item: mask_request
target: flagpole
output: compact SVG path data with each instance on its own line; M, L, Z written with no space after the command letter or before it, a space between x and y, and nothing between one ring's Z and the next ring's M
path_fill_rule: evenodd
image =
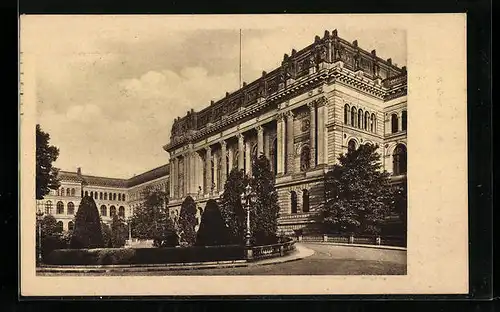
M239 71L239 88L241 88L242 87L241 80L242 62L241 63L242 46L242 32L240 27L239 38Z

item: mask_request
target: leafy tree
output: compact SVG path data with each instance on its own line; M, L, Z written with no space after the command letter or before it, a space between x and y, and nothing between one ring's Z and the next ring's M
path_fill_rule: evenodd
M61 231L57 224L57 221L54 216L50 215L45 215L41 222L41 227L42 237L44 237L52 235L57 233L61 233Z
M128 228L123 219L119 217L119 216L115 214L112 219L111 228L111 240L113 248L119 248L124 246L128 236Z
M41 228L41 237L38 235L36 236L37 252L41 251L42 258L45 258L52 250L66 248L67 244L64 238L63 234L61 230L57 224L57 220L51 215L46 215L41 221L37 221L37 231L39 225ZM39 239L41 239L41 250L39 250Z
M218 205L216 201L211 198L207 203L201 219L201 223L197 233L196 245L203 246L210 246L225 245L229 243L229 232L223 219Z
M376 152L378 145L364 144L357 148L339 156L339 163L334 165L332 170L325 175L325 205L321 208L325 224L332 230L340 232L353 234L364 233L376 234L380 232L380 227L391 209L393 198L393 192L390 185L390 178L388 173L381 170L380 155Z
M401 224L401 231L406 240L407 226L407 181L406 179L400 184L396 184L393 188L394 203L393 212L397 215L399 220Z
M112 246L112 242L111 237L112 239L112 234L111 229L109 225L101 221L101 227L103 239L104 246L108 247Z
M181 235L181 241L185 243L190 246L194 245L196 241L196 232L195 228L197 220L196 219L196 215L197 211L196 204L191 196L187 196L185 200L183 201L179 215L179 227Z
M70 248L86 248L90 249L95 248L102 248L104 244L101 226L101 219L95 202L93 198L89 196L82 197L82 199L75 217L75 222L72 239L71 238Z
M40 126L38 123L36 126L36 199L40 200L41 199L50 192L50 189L56 189L61 185L57 177L59 169L52 166L52 163L57 160L59 153L59 149L53 145L49 145L50 137L48 133L42 131Z
M246 216L245 211L241 204L241 195L245 190L245 188L248 184L249 180L244 171L235 168L231 170L224 186L224 191L220 199L220 208L221 214L228 228L230 237L233 243L243 243L245 230L245 220Z
M254 202L252 203L250 212L251 220L250 225L252 233L256 243L261 244L274 243L277 239L277 234L279 211L278 196L275 187L275 178L271 170L269 161L263 154L253 160L252 169L253 177L249 182L256 197Z
M169 217L166 207L168 200L167 194L163 191L148 187L143 192L144 201L138 208L134 210L134 214L131 221L132 233L134 236L140 239L152 239L154 246L159 247L170 245L177 246L177 236L173 221Z

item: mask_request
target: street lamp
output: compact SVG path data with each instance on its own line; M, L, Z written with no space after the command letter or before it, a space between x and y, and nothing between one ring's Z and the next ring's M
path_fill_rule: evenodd
M42 262L42 222L44 213L42 209L42 204L40 201L37 205L36 218L37 224L38 244L38 249L37 256L38 264L41 264Z
M241 198L242 206L245 207L247 215L246 218L246 225L245 242L245 246L249 247L250 245L251 247L251 239L250 218L250 204L254 202L255 200L255 194L251 186L247 185L244 192L241 194Z

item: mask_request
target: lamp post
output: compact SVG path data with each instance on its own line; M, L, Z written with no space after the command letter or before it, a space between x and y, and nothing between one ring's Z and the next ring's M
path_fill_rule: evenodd
M251 244L251 238L250 217L250 203L254 201L255 197L255 194L252 189L250 185L247 185L244 192L241 195L242 206L245 207L247 215L246 218L246 225L245 242L245 246L250 248Z
M37 260L38 264L42 264L42 242L41 244L42 238L42 222L44 213L41 207L41 203L38 203L37 207L36 216L37 225L38 245Z

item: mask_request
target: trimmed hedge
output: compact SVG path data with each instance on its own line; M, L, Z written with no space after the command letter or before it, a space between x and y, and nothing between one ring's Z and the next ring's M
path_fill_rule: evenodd
M157 264L178 263L201 262L216 261L239 260L244 259L244 248L239 245L230 245L226 246L210 246L200 247L170 248L119 248L97 249L61 249L52 251L48 256L46 260L46 264L53 265L98 265L141 264Z

